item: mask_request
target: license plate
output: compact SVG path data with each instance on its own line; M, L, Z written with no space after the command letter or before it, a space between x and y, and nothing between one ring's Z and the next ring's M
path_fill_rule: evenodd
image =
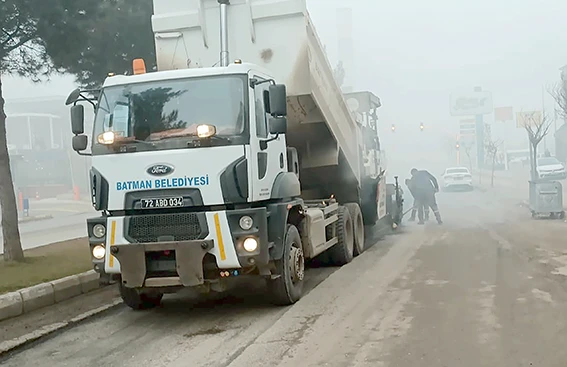
M148 269L146 270L155 272L158 271L172 271L176 269L176 261L174 260L152 260L147 263Z
M457 180L461 180L464 178L460 177L456 177L453 179Z
M168 197L166 198L155 198L141 199L141 205L142 209L163 208L183 207L184 200L183 197Z

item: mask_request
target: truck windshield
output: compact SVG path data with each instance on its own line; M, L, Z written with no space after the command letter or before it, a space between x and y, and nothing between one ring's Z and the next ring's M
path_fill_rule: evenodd
M126 145L133 145L128 151L175 149L196 147L200 146L196 133L196 126L203 124L214 125L217 131L216 138L210 142L215 145L227 145L244 144L247 135L246 118L247 112L245 76L231 75L169 80L108 87L103 90L100 97L94 125L93 142L93 154L107 154L126 150L117 148ZM106 145L98 143L98 135L112 130L116 137L116 144Z

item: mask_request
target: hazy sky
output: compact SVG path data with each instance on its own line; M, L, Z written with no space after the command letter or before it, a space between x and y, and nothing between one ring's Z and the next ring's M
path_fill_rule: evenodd
M470 90L477 85L493 92L494 106L512 106L517 110L540 109L542 104L542 86L556 81L559 76L559 68L567 63L567 32L565 26L567 11L567 0L477 0L473 1L451 0L405 0L393 1L371 0L308 0L308 5L320 37L326 46L333 65L337 59L336 9L349 5L353 10L354 70L350 70L355 89L372 91L381 97L383 104L381 112L382 124L389 127L391 123L412 128L423 121L429 126L445 129L453 128L457 120L449 116L449 93L457 89ZM51 85L35 86L10 78L5 78L5 94L9 99L52 94L66 95L73 87L72 78L53 78ZM546 95L547 108L551 107L552 99Z
M468 1L456 0L404 1L354 0L348 1L326 0L311 0L309 4L320 34L327 44L331 57L336 57L336 43L332 41L336 9L349 3L353 11L356 78L359 88L375 90L382 97L384 105L383 113L392 119L400 109L407 118L440 118L448 114L448 93L455 89L469 90L478 85L493 92L495 105L513 105L517 110L539 108L542 103L541 92L542 84L555 82L559 76L559 68L567 63L567 35L565 24L567 0L482 0ZM406 115L408 109L413 110L411 115Z

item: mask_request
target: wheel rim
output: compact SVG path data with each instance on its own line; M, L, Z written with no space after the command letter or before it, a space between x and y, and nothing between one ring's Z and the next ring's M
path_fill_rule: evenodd
M294 284L299 282L304 279L304 271L305 267L304 262L304 257L302 248L297 246L297 244L293 244L291 248L290 255L289 263L291 279Z

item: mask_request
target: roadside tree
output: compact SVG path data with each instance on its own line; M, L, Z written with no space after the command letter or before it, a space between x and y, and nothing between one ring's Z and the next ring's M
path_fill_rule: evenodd
M89 88L98 87L110 71L118 74L127 73L134 58L143 57L149 66L155 65L155 54L151 26L152 0L108 0L102 1L80 0L2 0L0 4L0 200L4 249L3 258L7 260L22 261L24 257L18 224L18 213L10 165L10 159L7 144L5 102L2 91L2 76L17 75L36 82L48 79L53 73L68 73L74 75L81 86Z
M547 115L543 115L539 119L539 115L534 113L534 114L525 117L526 122L524 127L529 137L531 154L530 158L531 170L531 179L534 180L538 177L537 172L537 148L540 143L545 137L549 132L551 122Z

